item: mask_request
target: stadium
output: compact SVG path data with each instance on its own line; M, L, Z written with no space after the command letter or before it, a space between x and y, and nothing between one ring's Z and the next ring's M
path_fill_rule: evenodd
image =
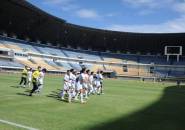
M146 129L153 130L185 130L185 120L183 116L185 113L185 88L184 84L185 78L185 33L146 33L117 31L88 27L67 22L66 20L59 18L44 11L38 7L25 0L2 0L0 6L0 88L0 129L5 130L18 130L22 129L33 130L125 130L142 130ZM83 104L78 101L66 102L69 100L62 100L60 96L61 90L65 81L64 76L67 70L73 69L79 74L84 67L95 73L98 71L103 71L103 90L105 94L98 94L90 95L86 103ZM31 97L28 95L32 87L20 87L18 86L22 72L25 66L37 70L38 65L47 70L44 81L44 87L41 94L35 94Z

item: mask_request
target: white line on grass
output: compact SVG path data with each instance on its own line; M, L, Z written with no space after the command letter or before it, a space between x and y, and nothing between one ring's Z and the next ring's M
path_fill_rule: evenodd
M26 126L19 124L11 122L5 120L1 120L0 118L0 122L6 124L7 124L18 127L23 128L29 130L40 130L38 129Z

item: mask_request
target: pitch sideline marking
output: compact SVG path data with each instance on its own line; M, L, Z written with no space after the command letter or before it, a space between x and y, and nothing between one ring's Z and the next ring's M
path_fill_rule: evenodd
M0 122L6 124L7 124L18 127L23 128L29 130L40 130L38 129L26 126L19 124L11 122L5 120L1 120L0 118Z

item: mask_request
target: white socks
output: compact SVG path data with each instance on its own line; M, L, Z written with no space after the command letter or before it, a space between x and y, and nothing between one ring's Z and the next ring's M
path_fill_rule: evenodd
M61 99L64 99L64 97L66 93L67 92L63 90L61 94Z
M88 98L88 90L85 90L85 98Z
M85 102L83 100L83 93L80 93L80 97L81 103Z

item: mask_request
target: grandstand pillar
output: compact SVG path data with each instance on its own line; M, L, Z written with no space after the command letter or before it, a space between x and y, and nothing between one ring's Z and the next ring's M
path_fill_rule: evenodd
M177 62L179 62L179 55L177 55Z
M167 63L169 60L169 55L167 55Z

